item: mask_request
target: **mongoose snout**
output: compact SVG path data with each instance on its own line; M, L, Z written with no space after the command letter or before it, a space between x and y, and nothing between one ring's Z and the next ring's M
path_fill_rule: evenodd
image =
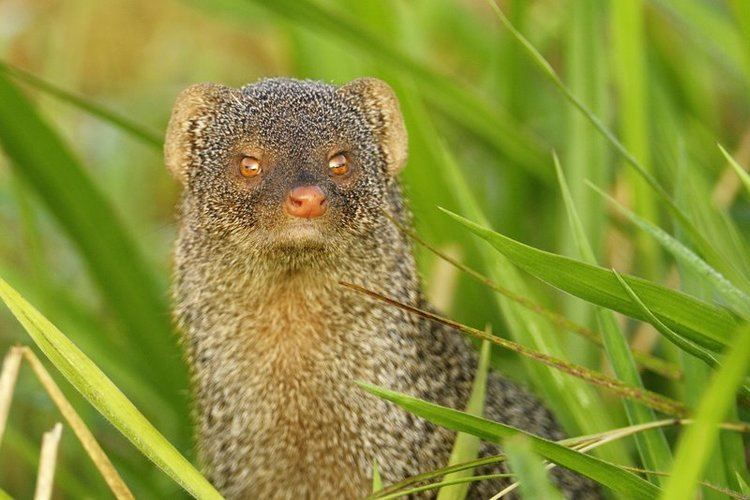
M321 188L315 185L309 186L301 186L293 188L289 193L285 201L284 206L285 211L290 215L302 218L316 218L321 216L326 212L327 206L327 199L325 194Z

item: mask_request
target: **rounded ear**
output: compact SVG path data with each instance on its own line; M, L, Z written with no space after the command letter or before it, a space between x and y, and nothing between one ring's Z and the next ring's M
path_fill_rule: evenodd
M228 95L233 89L217 84L203 83L192 85L181 92L178 96L173 108L167 129L164 147L165 164L174 177L184 185L186 183L188 171L191 163L191 157L194 144L199 143L201 132L212 118L212 112Z
M374 78L360 78L341 86L338 90L343 94L351 96L357 99L364 114L378 136L386 158L388 174L395 175L405 166L408 152L408 138L398 100L391 87L382 80Z

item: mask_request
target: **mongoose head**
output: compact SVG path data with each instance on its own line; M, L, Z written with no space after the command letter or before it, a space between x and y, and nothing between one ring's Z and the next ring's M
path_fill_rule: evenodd
M347 242L372 232L384 219L382 208L389 209L388 192L407 157L407 136L397 100L389 85L377 79L362 78L339 87L319 82L285 79L270 79L236 89L214 84L196 84L180 93L172 113L165 143L166 166L184 187L183 219L201 230L225 241L254 249L276 252L281 249L307 252L344 250Z

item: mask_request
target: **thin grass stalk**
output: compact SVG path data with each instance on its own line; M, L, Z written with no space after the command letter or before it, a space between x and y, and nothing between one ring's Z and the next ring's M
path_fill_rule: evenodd
M487 334L480 330L469 327L427 311L402 303L378 293L351 283L338 282L343 286L386 303L465 333L481 340L485 340L539 362L624 397L638 401L648 406L670 415L685 416L689 409L679 402L650 391L638 388L595 372L585 367L578 365L535 351L517 343L502 338Z

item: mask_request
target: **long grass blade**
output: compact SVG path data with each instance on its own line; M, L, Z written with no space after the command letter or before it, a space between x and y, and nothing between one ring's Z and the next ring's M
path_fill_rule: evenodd
M490 361L491 345L488 341L483 341L480 350L479 361L469 400L465 411L469 414L483 416L486 388ZM457 433L453 449L448 462L448 466L473 460L477 458L481 442L476 436L464 433ZM468 493L469 483L459 483L458 484L441 488L437 496L437 500L463 500ZM466 469L462 471L446 475L442 481L451 481L461 478L472 477L473 469Z
M648 319L622 288L612 271L537 249L518 242L450 212L444 211L473 232L487 241L515 264L539 278L567 292L606 308L615 310L644 321ZM738 324L738 320L727 311L684 294L633 276L625 276L626 280L655 314L676 332L707 348L718 349L731 342L731 333Z
M148 458L193 496L201 499L222 498L210 484L159 432L135 407L91 360L82 352L60 331L4 281L0 278L0 297L37 345L53 364L84 397Z
M738 176L741 180L747 191L750 195L750 174L744 169L739 164L726 150L722 145L718 144L719 149L726 159L730 166L734 169Z
M120 223L117 215L101 192L61 139L37 112L27 98L9 80L6 73L0 72L0 144L8 155L15 173L32 187L51 214L78 248L95 282L130 341L125 344L128 348L123 353L138 366L143 376L147 379L175 405L181 405L187 378L181 363L165 363L161 360L178 358L179 353L170 320L164 294L135 242ZM122 345L114 339L101 338L113 352L123 351Z
M4 62L0 60L0 71L4 72L16 79L21 81L61 101L80 109L97 118L118 128L147 145L160 150L163 142L162 134L148 129L130 119L71 92L62 89L53 84L46 81L27 71Z
M695 415L695 424L686 430L680 439L671 476L665 487L661 498L671 500L682 500L693 495L702 472L710 455L719 437L719 429L718 424L734 403L735 392L742 383L750 364L750 325L746 324L733 331L734 344L724 359L722 368L714 374L702 398Z
M456 431L468 432L490 442L499 443L512 436L523 435L528 439L534 452L553 462L586 476L629 498L655 498L660 490L652 484L614 465L512 427L431 403L403 394L362 382L358 382L361 388L377 396L394 403L412 413L434 423Z

